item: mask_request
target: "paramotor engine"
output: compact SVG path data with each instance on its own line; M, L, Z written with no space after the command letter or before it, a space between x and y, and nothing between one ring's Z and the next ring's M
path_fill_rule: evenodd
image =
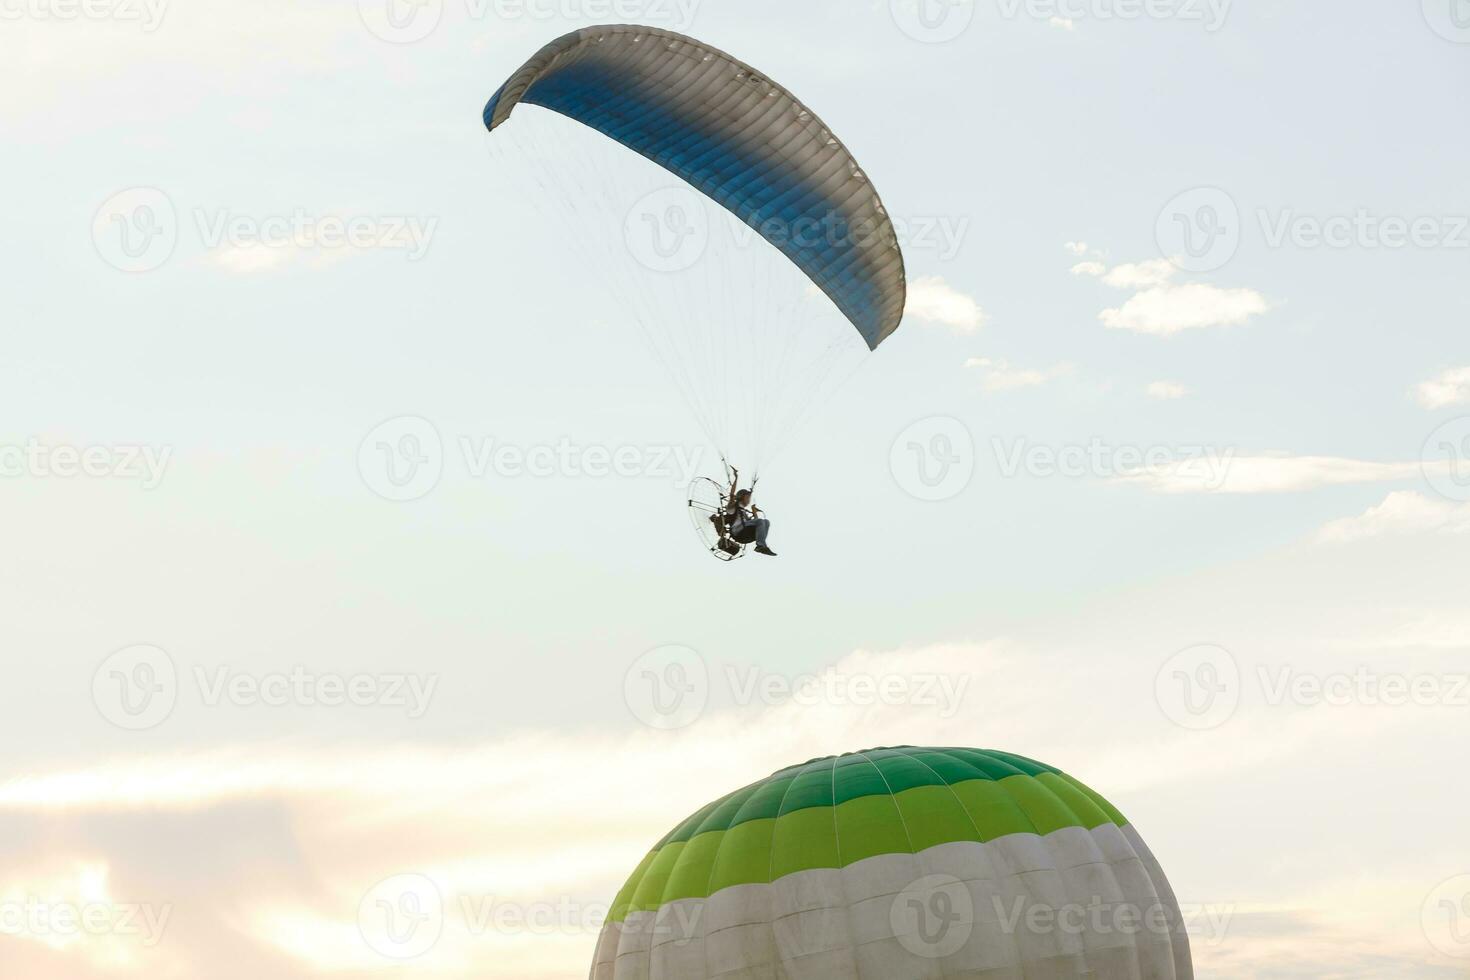
M688 508L691 521L697 535L708 552L721 561L732 561L744 556L747 545L736 541L732 536L728 521L729 496L727 488L708 478L698 478L690 486L688 496Z

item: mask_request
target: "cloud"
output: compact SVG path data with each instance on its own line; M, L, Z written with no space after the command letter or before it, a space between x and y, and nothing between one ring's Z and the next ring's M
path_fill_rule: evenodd
M1415 390L1418 403L1427 410L1435 410L1460 405L1470 404L1470 366L1446 370L1434 378L1418 385Z
M1074 368L1069 364L1060 364L1044 370L1015 368L1006 361L987 358L972 358L965 363L965 368L982 370L983 374L982 388L988 392L1002 392L1043 385L1053 380L1073 374Z
M1416 942L1413 937L1395 937L1387 943L1371 917L1358 908L1344 909L1340 895L1327 892L1319 896L1297 897L1300 907L1228 907L1226 942L1194 940L1195 967L1199 976L1285 980L1321 980L1325 977L1343 978L1414 977L1452 979L1456 973L1423 964L1422 939ZM1364 883L1360 878L1341 882L1344 888L1364 889ZM1399 896L1412 905L1420 896ZM1384 895L1375 891L1374 897L1381 901Z
M1070 271L1075 275L1096 278L1112 287L1122 289L1138 289L1162 284L1171 280L1178 271L1178 267L1168 259L1157 259L1134 263L1124 263L1110 269L1101 259L1101 253L1094 250L1089 250L1085 243L1069 243L1068 248L1078 255L1091 255L1088 260L1074 265ZM1074 245L1080 247L1082 251L1075 251Z
M11 947L28 941L43 951L59 954L100 972L126 965L137 965L137 946L156 945L164 939L174 910L162 905L139 907L136 913L121 911L123 899L111 888L106 863L90 859L60 861L34 853L22 861L9 861L0 877L0 906L14 912L24 909L53 915L49 920L10 918L0 941ZM91 928L67 928L62 918L74 910L85 910L94 917ZM31 928L37 921L47 921L49 927ZM7 957L24 953L8 947Z
M971 334L979 330L988 318L976 300L951 286L941 276L929 276L910 280L906 312L920 320L946 327L958 334Z
M226 245L209 254L207 261L220 269L233 274L247 275L278 270L301 261L305 258L305 250L295 247L270 247L258 244L245 245Z
M1069 31L1075 30L1075 20L1059 16L1054 16L1049 19L1049 24L1054 27Z
M1470 649L1470 613L1463 611L1456 613L1437 611L1417 616L1397 627L1363 638L1363 649L1409 650L1449 652L1458 656Z
M1391 494L1380 504L1355 517L1341 519L1325 525L1318 534L1318 540L1324 542L1348 542L1390 535L1408 535L1440 532L1458 534L1470 533L1470 504L1431 498L1414 491L1398 491Z
M1189 395L1189 389L1180 383L1165 381L1158 381L1148 385L1146 390L1149 397L1158 400L1179 400Z
M1209 284L1156 285L1137 294L1120 307L1103 311L1098 317L1106 327L1157 336L1170 336L1186 330L1240 325L1270 310L1269 304L1259 292L1244 288L1224 289Z
M1166 259L1156 259L1138 263L1126 263L1114 267L1101 276L1103 282L1109 286L1121 289L1139 289L1161 285L1171 280L1178 270L1172 262Z
M1066 242L1064 247L1072 254L1079 257L1087 255L1092 251L1086 242L1076 241Z
M849 653L811 678L818 690L830 680L931 680L957 683L959 712L911 701L815 698L714 708L686 729L661 733L633 726L580 733L551 730L464 743L346 741L331 745L267 740L167 753L152 744L135 757L56 765L0 783L0 840L10 841L0 895L155 902L179 908L163 943L144 952L125 938L85 935L69 948L14 942L6 947L8 974L88 980L204 976L226 980L367 976L387 969L359 930L359 910L384 879L412 873L433 880L444 900L443 935L412 967L424 980L548 980L585 973L597 933L597 916L652 844L680 818L735 787L801 759L882 744L978 745L1015 751L1063 767L1122 806L1160 855L1183 902L1212 904L1229 918L1210 941L1196 936L1196 954L1213 976L1256 976L1286 962L1297 977L1324 976L1338 964L1372 964L1372 976L1425 977L1419 916L1382 916L1382 907L1413 909L1456 864L1454 822L1428 821L1409 852L1370 802L1359 821L1280 822L1275 813L1358 802L1363 753L1396 761L1379 772L1388 804L1409 786L1427 812L1461 812L1462 784L1427 777L1453 761L1460 712L1261 703L1259 669L1273 676L1283 662L1306 676L1343 669L1343 648L1402 623L1386 611L1408 595L1421 602L1436 573L1428 564L1376 571L1387 594L1372 604L1332 577L1354 563L1352 554L1314 575L1301 553L1158 586L1119 590L1093 611L1073 609L1020 626L1014 636ZM1247 689L1237 713L1219 730L1191 731L1170 723L1159 686L1169 654L1206 637L1230 649ZM1247 808L1228 829L1202 824L1198 814L1224 812L1243 799L1271 799L1276 809ZM745 664L707 663L712 689L746 685ZM1276 851L1296 855L1285 873L1261 885L1261 866ZM1307 785L1289 776L1305 766L1323 777ZM1372 662L1373 652L1350 646L1352 664ZM519 930L499 910L538 921ZM1337 857L1349 851L1363 860L1345 867ZM1305 925L1292 909L1318 909Z
M28 122L27 135L74 137L72 121L90 115L108 125L169 118L196 105L203 96L225 99L241 92L280 94L285 73L317 78L367 63L361 23L343 17L325 5L272 4L269 16L252 16L248 8L222 0L196 0L185 5L164 0L142 0L136 3L96 4L101 15L28 17L24 24L7 19L7 30L0 32L0 116ZM258 68L263 45L281 59L275 71L262 74Z
M1156 493L1175 494L1210 493L1243 494L1263 494L1301 492L1331 486L1393 482L1420 478L1423 471L1421 463L1383 463L1332 457L1276 455L1239 455L1231 453L1204 455L1131 471L1115 478L1111 482L1139 486Z
M349 259L373 254L374 249L357 247L335 248L320 248L294 243L279 244L246 243L242 244L223 244L205 254L202 259L204 263L230 275L249 276L285 271L296 267L325 268Z
M443 936L413 968L423 978L515 977L519 980L550 980L586 972L602 911L647 850L673 823L746 780L760 778L800 759L886 744L990 744L1056 750L1033 706L1051 684L1046 677L1007 678L1007 644L966 644L887 651L856 651L811 676L812 687L827 692L863 680L912 677L903 703L857 690L848 697L796 698L716 709L687 729L667 734L638 726L586 736L543 732L464 745L314 745L265 742L91 762L0 782L0 839L23 841L22 829L40 827L55 869L25 866L12 848L0 874L0 895L86 895L70 867L92 865L119 896L189 909L154 955L128 967L109 956L109 936L86 937L45 970L5 952L16 976L139 977L303 978L328 975L365 976L386 966L358 931L359 906L378 883L401 874L424 875L436 884L446 905ZM552 917L531 929L476 927L469 916L498 909ZM735 665L711 665L711 685L729 690L746 681ZM222 958L229 970L207 966Z
M1098 317L1107 327L1160 336L1169 336L1185 330L1239 325L1270 310L1269 302L1258 291L1245 288L1223 288L1203 283L1173 283L1179 269L1173 261L1161 258L1109 267L1094 258L1071 267L1072 275L1094 278L1113 288L1139 291L1120 307L1104 310Z

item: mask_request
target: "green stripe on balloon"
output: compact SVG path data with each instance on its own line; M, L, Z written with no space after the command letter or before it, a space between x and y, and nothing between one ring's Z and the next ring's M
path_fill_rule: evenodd
M1091 789L1061 771L1009 753L964 749L916 749L904 747L815 760L783 771L707 806L686 820L646 857L615 901L609 919L620 923L636 912L655 912L671 902L709 897L733 886L769 883L803 871L843 868L868 858L892 854L916 854L941 845L969 841L985 842L1017 834L1048 835L1071 826L1091 830L1106 824L1128 825L1122 814Z

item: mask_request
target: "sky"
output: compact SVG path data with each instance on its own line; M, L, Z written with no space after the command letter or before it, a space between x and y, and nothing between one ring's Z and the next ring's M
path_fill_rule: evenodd
M1470 871L1464 741L1470 710L1470 193L1462 96L1470 79L1470 7L1461 0L1319 4L1215 0L422 0L418 1L0 0L0 132L5 154L0 373L0 854L0 966L26 978L555 978L585 974L605 907L650 846L705 802L799 760L886 744L986 746L1044 760L1089 783L1126 812L1162 861L1187 913L1202 978L1470 977ZM855 152L902 230L911 293L905 325L816 407L760 483L780 557L712 562L688 528L685 487L719 463L671 379L588 259L505 180L479 112L498 85L544 43L580 26L635 22L688 33L735 54L798 93Z

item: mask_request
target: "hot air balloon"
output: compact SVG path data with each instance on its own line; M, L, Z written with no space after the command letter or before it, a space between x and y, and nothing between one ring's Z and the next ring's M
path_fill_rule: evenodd
M1134 827L1097 793L1057 769L1013 754L975 749L898 747L818 759L788 768L713 802L675 827L644 859L617 897L596 949L591 980L1064 980L1186 980L1193 977L1189 944L1174 895L1160 866Z

